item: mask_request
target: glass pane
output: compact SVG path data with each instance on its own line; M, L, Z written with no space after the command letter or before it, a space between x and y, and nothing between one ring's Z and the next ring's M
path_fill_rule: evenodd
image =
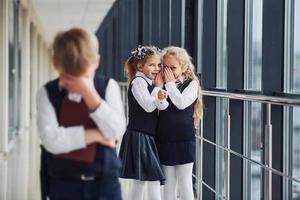
M249 15L250 19L248 20L249 24L249 29L248 38L248 42L249 46L245 48L248 48L248 59L246 60L247 64L247 66L246 89L253 90L261 90L261 82L262 60L262 24L263 0L249 0L247 6L248 4Z
M294 92L300 94L300 11L300 0L295 0L294 3L295 8L294 9L294 61L293 59L294 67L293 65L294 76L293 81L294 79L293 90Z
M221 145L219 146L224 146L225 126L225 117L226 109L227 99L223 98L216 98L216 144ZM224 150L220 148L217 147L216 150L216 191L220 196L224 196Z
M9 1L9 47L8 45L9 53L9 109L9 131L8 140L10 140L16 135L18 127L19 122L20 104L19 100L20 88L20 81L21 77L20 70L20 51L18 43L18 35L19 31L18 26L19 26L18 19L18 7L16 3L12 1Z
M300 183L294 181L293 184L293 190L292 188L293 192L293 195L292 196L293 200L300 200Z
M245 102L245 140L244 138L245 145L245 156L257 162L262 163L262 132L263 128L262 121L262 104L254 102ZM262 172L261 167L257 164L248 161L245 162L246 165L245 170L246 177L245 180L247 186L246 188L246 196L245 194L246 199L259 199L262 195L262 188L261 190L262 182Z
M227 35L227 0L218 0L218 25L217 30L218 28L217 35L217 87L220 88L226 88L227 86L227 39L226 41Z
M298 107L294 107L293 110L293 124L292 129L293 133L293 146L292 155L293 153L292 159L293 157L292 166L293 164L292 172L292 176L295 178L300 180L300 136L300 122L299 118L300 114L300 108ZM293 199L300 200L300 184L295 182L293 182L293 188L292 186L293 194Z
M263 131L262 124L262 105L259 103L252 103L251 106L251 112L250 135L251 155L251 159L261 163L262 159L262 153L261 149L262 145L262 129ZM260 166L251 164L251 199L260 199L261 195L262 173Z

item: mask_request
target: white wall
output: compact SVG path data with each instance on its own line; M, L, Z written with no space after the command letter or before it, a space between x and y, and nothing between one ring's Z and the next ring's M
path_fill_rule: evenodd
M53 76L50 61L50 51L48 46L45 42L38 20L32 7L29 0L23 0L20 5L19 12L19 18L20 24L19 31L21 54L21 80L19 80L21 89L20 102L20 109L19 113L20 117L19 127L16 135L12 140L8 141L8 114L15 116L16 113L9 113L9 89L9 68L8 29L9 21L8 17L10 11L8 5L13 0L1 0L0 3L0 200L29 200L40 199L39 182L39 164L40 152L38 135L36 129L35 95L38 88Z

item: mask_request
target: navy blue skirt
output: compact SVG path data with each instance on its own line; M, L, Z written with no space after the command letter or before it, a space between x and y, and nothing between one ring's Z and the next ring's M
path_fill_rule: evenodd
M195 141L182 141L184 142L180 142L160 143L156 143L157 147L161 164L169 166L182 165L182 164L193 163L195 160L196 146Z
M158 153L153 136L137 131L127 130L123 137L121 145L120 150L119 156L122 163L122 166L120 172L120 178L133 179L144 181L161 181L165 180L165 178L159 159Z

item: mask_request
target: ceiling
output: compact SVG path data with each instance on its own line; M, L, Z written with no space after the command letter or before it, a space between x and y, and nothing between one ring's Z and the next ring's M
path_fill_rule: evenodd
M52 41L54 36L58 31L65 30L71 27L78 26L86 28L94 33L101 23L103 19L115 1L116 0L31 0L33 6L46 33L46 38L48 41Z

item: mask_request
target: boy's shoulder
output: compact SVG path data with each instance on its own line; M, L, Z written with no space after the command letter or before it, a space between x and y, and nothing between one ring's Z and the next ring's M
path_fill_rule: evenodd
M105 97L105 95L107 87L108 84L111 79L110 78L103 75L97 74L96 74L94 78L94 84L95 88L100 96L103 98Z
M111 78L105 77L107 76L97 74L96 76L95 74L94 80L94 84L97 85L101 84L101 85L105 84L106 85L110 79ZM55 79L49 81L44 84L44 87L46 87L46 89L59 89L59 78L55 78Z
M45 83L42 87L44 87L48 93L51 92L49 93L54 93L59 92L59 78L55 78L55 79L49 81Z
M59 78L55 78L55 79L49 81L45 83L44 87L48 88L49 87L57 87L58 89L59 83Z

